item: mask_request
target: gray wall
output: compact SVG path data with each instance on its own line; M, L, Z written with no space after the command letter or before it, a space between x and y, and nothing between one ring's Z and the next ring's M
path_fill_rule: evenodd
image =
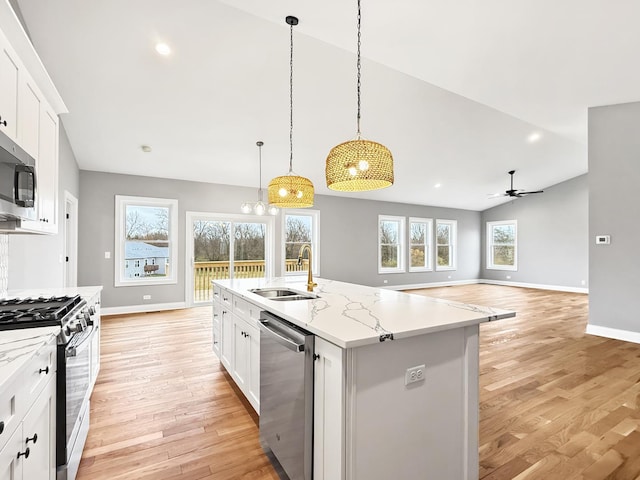
M321 273L323 277L349 282L373 286L392 286L477 279L480 271L480 213L474 211L364 200L340 197L317 195L314 208L321 210L320 226ZM377 247L378 215L406 216L407 227L410 216L429 218L435 219L446 219L457 220L458 241L457 250L457 270L451 271L378 274L377 263ZM405 262L408 266L408 253Z
M78 199L79 193L79 169L64 128L61 123L60 127L59 146L58 217L59 231L57 235L9 235L9 278L8 285L9 289L46 288L62 287L64 283L64 270L65 266L62 260L65 251L64 238L64 211L65 207L64 190L68 191Z
M184 302L185 211L238 214L241 202L256 199L256 189L215 184L87 171L80 171L81 181L79 223L79 264L78 285L103 285L103 306L110 307L140 305L144 294L152 295L151 303ZM478 279L480 264L480 213L478 212L317 195L314 209L320 210L320 270L323 277L375 286L383 285L383 279L388 279L388 286L444 281ZM179 204L178 261L178 285L166 285L114 287L114 198L116 194L178 199ZM446 272L412 273L377 275L377 222L379 214L441 218L458 220L458 270ZM275 224L276 275L279 271L281 235L281 214ZM112 259L104 259L104 251L112 252Z
M589 265L590 271L589 324L640 333L638 314L640 308L640 256L638 250L640 243L640 202L637 197L640 180L640 102L589 109ZM611 245L595 245L595 235L611 234Z
M589 188L587 174L575 178L545 189L544 193L520 198L482 212L482 267L481 278L494 280L576 288L587 288L589 279L588 218ZM491 270L486 269L486 221L518 220L518 271Z

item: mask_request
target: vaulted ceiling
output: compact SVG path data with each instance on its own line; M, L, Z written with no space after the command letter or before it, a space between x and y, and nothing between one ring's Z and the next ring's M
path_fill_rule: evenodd
M294 171L313 180L318 194L335 194L324 185L324 162L331 147L356 136L356 1L330 0L319 2L284 0L135 0L17 0L34 44L70 111L61 117L81 169L175 178L255 187L259 185L257 140L263 140L263 184L289 170L289 28L284 21L286 14L298 16L301 22L294 30ZM587 172L587 107L640 100L640 31L635 24L640 15L640 2L592 0L537 1L461 0L455 2L362 0L362 134L391 148L395 161L395 184L386 190L340 195L398 202L483 210L507 199L488 199L489 194L508 189L508 170L516 169L516 188L541 189ZM159 56L153 48L160 41L171 46L171 55ZM152 151L145 154L140 146L151 145Z

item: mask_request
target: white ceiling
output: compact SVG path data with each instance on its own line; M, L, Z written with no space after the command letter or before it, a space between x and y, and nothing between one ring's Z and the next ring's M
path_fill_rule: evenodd
M31 37L68 107L63 122L81 169L155 176L258 187L257 140L263 140L263 183L287 172L289 155L288 83L289 69L289 33L283 17L297 15L301 22L294 30L294 171L313 180L317 193L334 194L324 184L324 160L332 146L354 137L356 128L355 75L356 0L295 1L291 0L135 0L18 0ZM569 0L457 0L453 3L431 0L363 0L363 63L362 136L387 145L394 155L396 183L388 189L344 196L480 210L506 200L487 198L489 194L508 189L508 170L516 169L515 188L541 189L587 172L587 107L640 100L640 31L635 24L640 16L639 1ZM166 41L174 51L164 58L154 52L156 41ZM534 131L542 135L534 144L527 140ZM152 146L152 153L142 153L142 144Z

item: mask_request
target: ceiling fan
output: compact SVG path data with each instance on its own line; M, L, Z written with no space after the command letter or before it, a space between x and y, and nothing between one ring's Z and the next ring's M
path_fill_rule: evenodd
M495 194L491 196L494 197L505 196L510 197L521 197L532 194L543 193L543 190L533 191L525 191L514 189L513 184L513 176L516 170L512 170L507 173L511 176L510 183L510 189L505 191L505 193L501 194Z

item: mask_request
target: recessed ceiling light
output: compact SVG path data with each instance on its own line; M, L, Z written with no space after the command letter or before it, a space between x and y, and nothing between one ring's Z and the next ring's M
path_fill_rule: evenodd
M441 183L436 183L434 186L434 188L439 188L441 187Z
M542 134L539 132L532 132L527 138L528 142L530 143L534 143L541 139L542 138Z
M165 56L170 54L171 53L171 49L167 44L163 43L158 43L155 45L155 49L158 54Z

